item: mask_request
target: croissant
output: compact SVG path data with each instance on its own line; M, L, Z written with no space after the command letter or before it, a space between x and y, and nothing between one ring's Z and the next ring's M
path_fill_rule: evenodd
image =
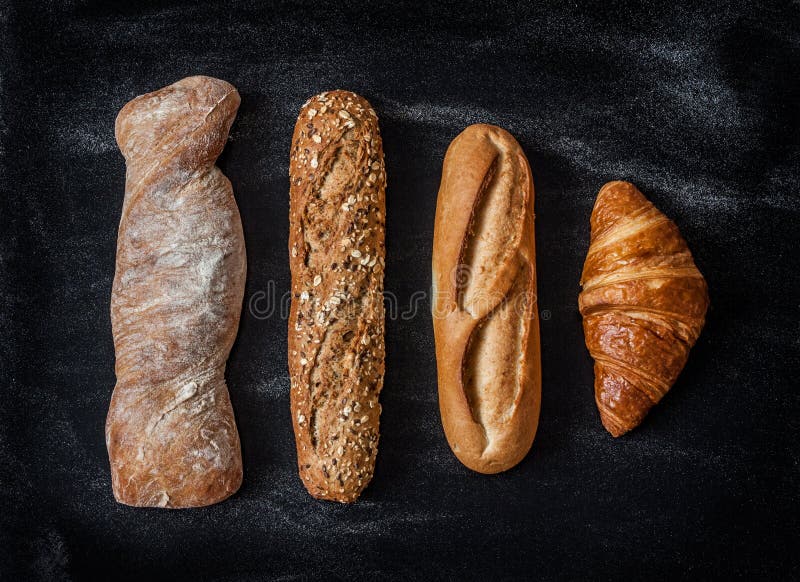
M591 217L591 240L581 279L582 290L579 299L587 348L595 362L595 396L602 423L615 438L639 425L649 410L668 392L686 363L689 352L702 330L709 301L706 283L676 225L650 203L634 185L620 180L604 185L598 195Z

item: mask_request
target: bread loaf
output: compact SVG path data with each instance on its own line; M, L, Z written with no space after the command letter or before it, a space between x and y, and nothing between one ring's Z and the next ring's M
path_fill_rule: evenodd
M579 308L583 318L586 345L595 361L595 397L603 426L616 438L637 426L648 412L670 389L687 361L689 352L702 331L709 302L707 285L676 225L650 203L634 185L627 182L616 181L605 184L599 193L591 217L591 241L581 279L582 291L579 297Z
M481 124L468 127L451 143L445 157L436 213L433 248L433 322L436 348L440 411L447 440L458 459L469 468L482 473L496 473L511 468L528 453L537 430L541 393L539 329L537 318L534 225L534 188L529 164L517 141L502 128Z
M292 299L289 322L288 358L291 381L291 408L300 476L309 493L316 498L353 503L372 478L379 439L380 394L384 372L384 312L383 295L385 208L385 176L382 144L375 112L364 98L346 91L330 91L313 97L302 107L293 135L290 162L290 229L289 248L292 279Z
M111 316L116 356L116 382L106 423L106 440L110 459L113 491L117 500L128 505L176 508L203 506L225 499L239 488L242 477L240 444L224 376L226 361L237 331L243 296L246 267L242 226L230 183L214 164L225 144L240 101L236 88L223 81L201 76L187 78L165 88L133 99L121 110L116 121L116 138L127 164L126 188L118 236L116 268L111 301Z

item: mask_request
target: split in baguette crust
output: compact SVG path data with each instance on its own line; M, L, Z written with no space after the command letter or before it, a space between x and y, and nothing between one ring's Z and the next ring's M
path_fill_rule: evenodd
M378 400L384 377L384 313L383 294L385 211L385 173L382 144L375 112L365 99L348 91L329 91L313 97L301 109L293 136L290 163L290 229L289 248L292 279L292 300L289 322L289 369L291 381L291 407L300 479L314 498L353 503L372 478L378 446L380 406Z
M469 468L482 473L497 473L515 466L529 451L537 429L541 396L540 348L537 315L533 200L533 181L528 161L515 139L502 128L481 124L468 127L452 142L445 157L436 213L433 258L433 318L437 360L440 410L446 437L457 458Z
M676 225L651 204L634 185L621 181L606 183L599 192L591 217L591 242L581 278L582 291L579 300L587 347L595 362L595 396L602 423L613 436L618 437L639 425L647 413L671 388L688 359L689 352L702 331L709 302L707 285Z
M126 191L119 231L115 273L111 302L111 316L116 356L116 383L107 418L106 433L114 495L119 502L130 505L175 508L205 506L225 499L239 488L242 478L240 443L224 377L226 361L237 332L243 296L246 268L244 241L239 214L229 181L214 164L224 146L240 100L236 88L223 81L197 75L132 100L120 111L116 123L116 138L127 164Z

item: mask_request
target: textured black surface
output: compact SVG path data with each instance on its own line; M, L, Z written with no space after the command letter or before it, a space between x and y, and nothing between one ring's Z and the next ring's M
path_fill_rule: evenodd
M0 548L0 579L238 579L507 578L562 579L630 577L656 579L798 575L797 539L800 335L798 240L800 136L800 9L795 1L754 6L710 1L700 12L672 6L637 8L610 1L580 8L564 2L451 4L446 10L404 1L379 9L366 2L262 5L258 2L36 2L0 0ZM388 356L377 472L363 499L351 508L310 500L297 477L288 404L285 321L278 316L260 320L245 310L227 374L244 450L245 482L236 497L211 508L188 511L135 510L114 503L102 429L114 379L109 307L117 228L124 190L124 163L112 137L115 114L128 99L198 72L220 77L238 86L243 103L220 165L232 181L245 228L249 270L245 302L274 282L278 295L288 290L288 150L295 117L304 99L324 89L347 88L367 96L381 117L389 182L386 286L404 307L430 284L431 237L441 160L449 141L469 123L480 121L503 125L521 141L534 169L544 388L541 424L531 454L509 473L492 477L473 475L456 461L446 445L438 416L432 331L425 300L416 316L387 321ZM591 362L585 350L576 302L593 198L605 180L628 178L680 226L711 289L712 306L706 328L676 386L637 431L615 442L601 427L593 400Z

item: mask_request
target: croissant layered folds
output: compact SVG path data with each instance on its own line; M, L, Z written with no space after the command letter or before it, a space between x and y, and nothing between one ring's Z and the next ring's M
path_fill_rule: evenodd
M648 412L670 389L687 361L689 352L702 330L709 301L706 283L676 225L650 203L633 184L617 181L606 184L599 192L591 217L591 241L581 280L582 290L579 297L579 307L583 320L586 345L595 362L595 396L602 423L613 436L619 436L636 427Z

